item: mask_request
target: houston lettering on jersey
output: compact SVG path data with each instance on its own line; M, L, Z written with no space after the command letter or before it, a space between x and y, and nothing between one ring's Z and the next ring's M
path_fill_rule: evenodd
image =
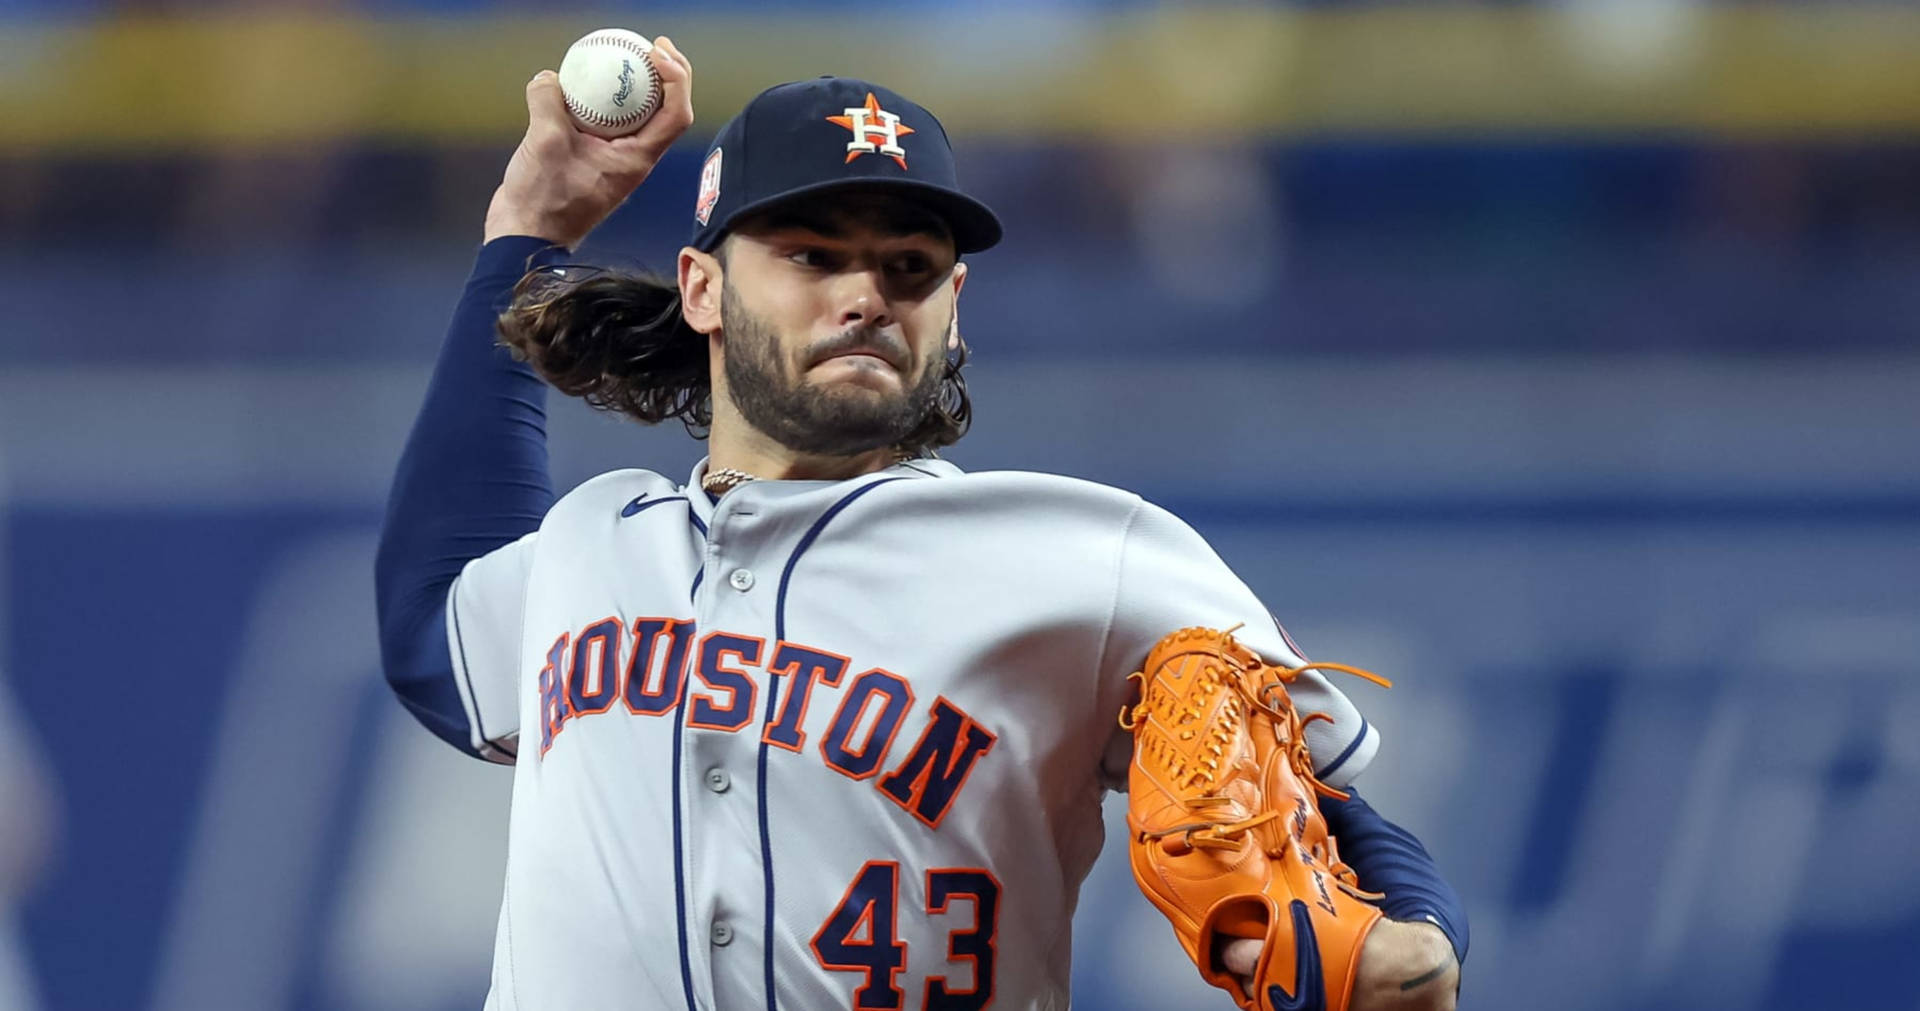
M833 716L814 748L827 766L852 780L874 780L876 789L928 827L937 828L980 759L994 747L996 735L943 696L932 700L927 727L895 763L897 737L916 700L909 680L878 666L850 676L851 658L804 644L716 631L697 637L693 620L644 616L627 623L610 616L553 639L537 676L542 756L571 721L622 706L631 716L677 716L684 705L686 726L733 733L749 730L762 710L760 690L782 692L760 736L766 744L797 753L807 751L808 733L803 729L816 686L840 689Z

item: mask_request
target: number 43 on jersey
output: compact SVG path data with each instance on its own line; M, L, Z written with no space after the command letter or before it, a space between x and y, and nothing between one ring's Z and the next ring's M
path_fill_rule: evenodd
M899 866L895 861L867 861L850 885L844 898L815 935L811 946L821 964L831 970L864 973L864 982L853 992L854 1011L904 1011L905 995L895 979L907 967L908 945L897 937ZM945 914L959 900L973 904L972 925L950 932L946 953L949 963L965 963L972 983L964 989L950 987L948 975L929 975L921 1007L926 1011L979 1011L992 1001L999 881L984 868L930 869L927 874L927 915Z

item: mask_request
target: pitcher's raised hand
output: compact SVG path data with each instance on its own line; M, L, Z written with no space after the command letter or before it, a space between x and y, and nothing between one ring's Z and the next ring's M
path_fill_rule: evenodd
M691 65L668 37L654 39L652 58L663 85L662 105L637 133L608 140L577 129L566 108L556 73L543 69L525 87L529 119L528 130L513 155L487 212L485 240L511 235L531 235L568 247L576 246L645 180L667 149L693 123Z

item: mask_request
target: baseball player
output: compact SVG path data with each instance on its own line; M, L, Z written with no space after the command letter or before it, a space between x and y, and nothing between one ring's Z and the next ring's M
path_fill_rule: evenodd
M1464 914L1419 844L1339 788L1375 755L1380 736L1329 681L1304 663L1257 599L1190 527L1132 493L1033 473L967 473L935 454L965 434L969 413L956 308L970 255L1000 240L1000 220L959 186L945 130L925 108L878 84L828 77L770 88L719 130L691 199L668 193L652 206L690 224L674 278L662 280L572 265L567 252L635 189L692 119L690 64L660 37L664 106L637 135L605 141L572 128L553 73L528 83L529 127L487 212L485 238L395 478L377 569L382 646L389 682L426 727L469 754L516 766L507 864L489 1009L721 1008L868 1009L1056 1008L1068 1005L1070 925L1079 886L1102 846L1101 796L1128 781L1134 737L1117 725L1150 650L1179 628L1239 626L1236 646L1287 668L1303 777L1325 784L1324 818L1343 846L1339 895L1370 888L1374 923L1343 955L1304 928L1222 932L1206 958L1243 1008L1451 1007L1467 936ZM544 454L544 384L646 423L676 418L708 439L710 454L682 481L641 469L612 471L554 499ZM1281 822L1273 815L1213 826L1195 843L1218 847Z

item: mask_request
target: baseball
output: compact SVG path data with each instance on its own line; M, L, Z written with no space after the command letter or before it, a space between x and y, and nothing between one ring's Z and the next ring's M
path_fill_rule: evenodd
M651 60L652 43L640 34L621 28L605 28L591 33L574 42L565 54L557 74L567 107L579 128L594 135L611 138L636 132L659 107L662 99L662 82Z

